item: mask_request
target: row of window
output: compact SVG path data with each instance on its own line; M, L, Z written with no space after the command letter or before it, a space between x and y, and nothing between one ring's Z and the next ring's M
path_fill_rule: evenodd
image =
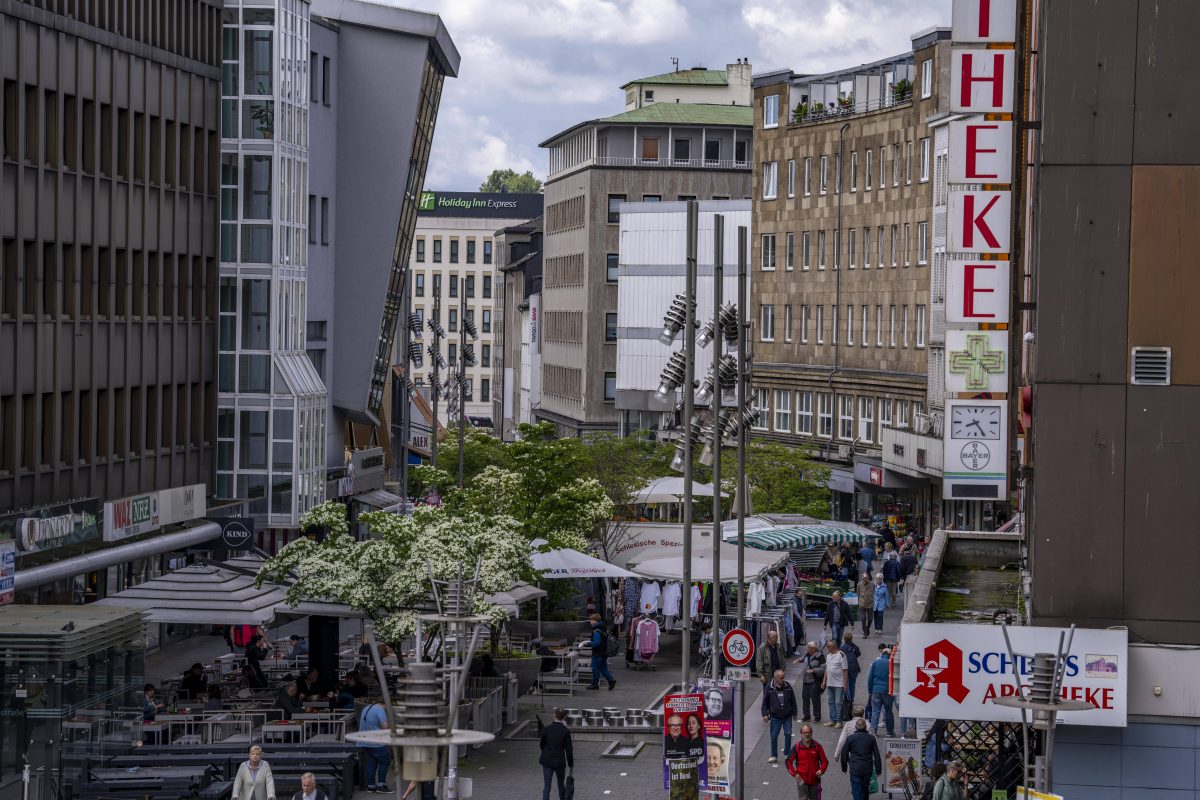
M466 256L465 263L471 264L476 263L477 239L473 237L465 237ZM460 263L460 237L449 237L449 263ZM439 237L432 237L432 263L443 263L443 239ZM415 241L415 261L423 264L426 260L426 237L417 237ZM482 264L491 264L493 260L493 240L484 238L482 247L483 253Z
M671 137L671 152L669 156L660 147L660 136L643 136L641 140L641 161L662 162L681 162L685 165L692 160L692 139L685 135ZM703 160L706 166L719 166L722 158L722 141L718 139L705 139L704 144L704 155ZM734 163L739 164L746 164L749 142L744 139L734 142ZM599 140L598 153L602 158L607 156L607 139L603 138Z
M762 103L763 113L763 127L769 129L778 127L780 120L780 95L768 95L763 97ZM921 69L921 99L931 98L933 91L933 59L922 60ZM841 93L840 99L853 98L853 93ZM891 94L891 86L889 85L885 94L885 98Z
M426 273L414 272L413 297L422 298L426 296ZM470 274L463 277L462 283L465 297L469 299L476 297L476 275ZM482 298L487 299L493 298L493 275L482 275ZM449 298L459 298L460 276L452 273L449 277ZM432 296L437 297L441 295L442 275L433 273L432 280Z
M756 430L830 438L835 436L834 397L832 393L803 390L755 388L754 402L761 412L755 426ZM859 440L865 443L881 443L883 428L905 429L909 427L910 400L839 394L837 398L836 439L848 441ZM911 401L911 409L914 419L923 413L923 403Z
M815 344L825 344L828 332L831 344L838 344L843 318L845 323L844 344L856 345L856 328L859 334L857 341L862 347L871 346L872 316L874 320L874 347L907 348L913 340L909 305L889 305L885 326L884 305L875 305L873 316L870 305L846 305L844 313L835 305L828 306L830 326L826 328L826 305L805 305L799 307L799 341L803 344L810 344L810 329L815 329ZM776 307L772 304L762 304L760 308L759 338L764 342L774 342L776 337ZM927 305L915 305L915 348L926 347L927 319ZM784 342L793 342L793 305L783 305L782 333Z
M855 269L860 263L864 269L870 268L873 260L876 268L881 269L888 264L892 267L911 267L914 258L918 266L928 265L930 241L928 221L916 222L916 239L914 252L911 223L877 227L873 248L871 227L863 227L860 232L858 228L846 228L848 268ZM760 267L762 271L774 271L777 267L777 234L761 234L760 243ZM802 270L809 270L813 265L813 232L801 232L800 260ZM819 271L827 268L827 232L819 229L816 233L816 265ZM795 233L785 233L784 270L792 271L796 262ZM843 250L840 231L834 230L830 232L832 240L833 269L840 269Z
M483 309L478 330L481 334L492 333L492 309ZM451 333L458 332L458 324L459 316L457 308L448 308L447 331ZM425 308L416 308L412 310L423 323L425 318ZM474 309L467 308L465 317L472 322L476 321ZM437 319L436 315L431 311L429 317Z
M875 148L862 150L864 163L862 192L870 192L874 186L883 191L888 185L888 145L878 147L878 170L876 171ZM912 181L913 140L908 140L902 144L898 142L891 145L891 186L910 185ZM762 198L767 201L778 197L778 161L763 162L762 177ZM918 140L919 164L918 182L929 182L931 175L931 142L927 136ZM819 195L827 194L831 187L830 165L831 155L820 155L817 173ZM858 192L860 188L860 150L850 152L848 184L850 193ZM801 176L803 196L807 197L813 195L813 158L807 156L803 159ZM797 185L797 161L793 159L787 162L787 198L795 198ZM840 154L833 154L833 193L842 192L842 167Z

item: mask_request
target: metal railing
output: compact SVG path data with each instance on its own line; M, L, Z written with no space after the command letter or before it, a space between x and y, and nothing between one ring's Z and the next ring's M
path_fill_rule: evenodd
M873 101L859 102L851 98L848 104L837 102L828 105L818 104L805 104L804 116L798 117L795 107L789 112L789 125L798 125L817 124L852 116L874 112L911 104L914 100L911 90L898 97L890 95Z
M751 162L743 160L690 158L685 159L664 157L660 158L650 158L615 156L596 156L593 162L598 166L633 167L734 169L750 170Z

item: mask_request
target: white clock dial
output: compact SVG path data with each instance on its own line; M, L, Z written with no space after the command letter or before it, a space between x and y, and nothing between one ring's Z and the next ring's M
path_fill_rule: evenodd
M951 439L999 440L1002 420L1001 415L1002 411L999 406L985 406L957 405L952 408L951 431Z

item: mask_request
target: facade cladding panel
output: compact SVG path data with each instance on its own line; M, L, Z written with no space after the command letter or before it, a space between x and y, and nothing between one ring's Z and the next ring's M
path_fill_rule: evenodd
M156 2L131 2L114 18L101 3L78 3L61 15L34 3L0 0L0 72L2 76L0 178L0 511L87 496L114 498L186 484L211 482L216 412L217 225L220 3L188 0L172 25L149 25Z
M1174 574L1187 575L1200 568L1194 523L1200 512L1196 465L1200 460L1196 412L1200 389L1196 350L1200 335L1189 298L1197 291L1195 219L1200 183L1200 118L1187 88L1200 9L1195 3L1112 0L1085 4L1043 3L1038 27L1046 32L1041 79L1047 101L1041 148L1041 197L1036 244L1037 346L1032 451L1035 474L1031 504L1032 618L1039 625L1128 626L1131 641L1200 645L1200 589L1165 594L1154 589L1166 554ZM1130 385L1130 360L1133 347L1172 347L1171 386ZM1172 668L1164 661L1153 679L1171 697ZM1141 713L1200 716L1185 691L1182 708ZM1103 581L1096 578L1117 557L1122 569Z

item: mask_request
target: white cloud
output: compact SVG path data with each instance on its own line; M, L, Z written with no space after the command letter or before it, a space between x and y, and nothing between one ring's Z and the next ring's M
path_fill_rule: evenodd
M586 104L619 97L615 84L606 76L579 74L573 74L544 60L507 49L491 36L469 35L459 42L462 61L459 77L453 81L469 94L514 102L563 103Z
M453 38L478 33L514 40L552 39L579 42L615 42L624 45L644 44L677 37L687 31L688 15L680 0L536 0L506 0L502 3L491 0L417 0L389 0L388 4L409 6L440 13Z
M525 148L518 148L503 130L485 115L472 114L453 101L448 104L444 94L435 129L433 145L425 182L426 188L459 191L474 191L494 169L510 168L522 173L528 170L539 176L544 170L525 155ZM536 142L532 149L536 151Z

